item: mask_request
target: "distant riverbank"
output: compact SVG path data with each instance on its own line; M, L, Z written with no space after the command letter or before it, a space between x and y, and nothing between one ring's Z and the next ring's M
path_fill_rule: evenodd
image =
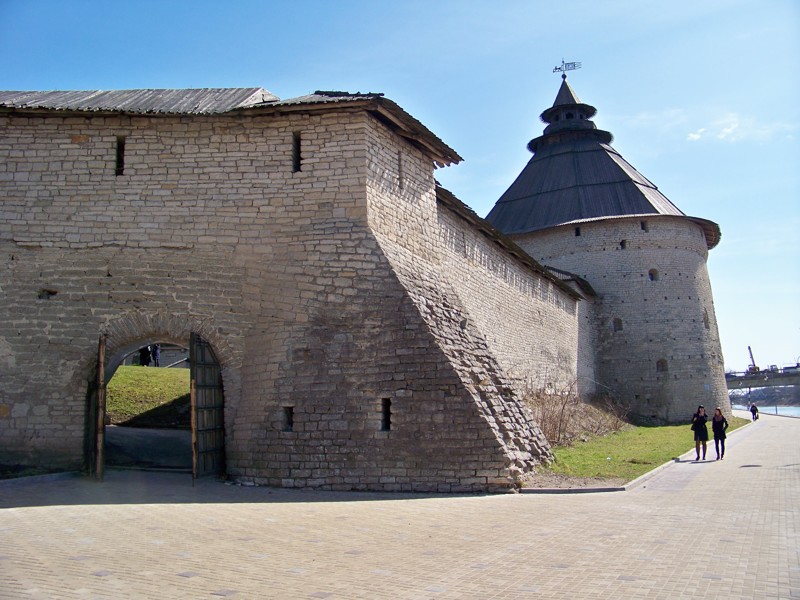
M800 418L800 406L787 406L781 405L775 406L759 405L757 404L760 413L764 414L794 417ZM742 410L749 411L749 407L743 405L733 404L732 408L736 410Z

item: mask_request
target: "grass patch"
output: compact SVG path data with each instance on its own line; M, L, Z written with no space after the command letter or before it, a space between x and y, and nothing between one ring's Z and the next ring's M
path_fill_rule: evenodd
M588 436L570 446L558 446L553 448L556 461L547 468L555 473L576 477L618 478L630 481L660 465L694 449L693 435L688 424L663 426L627 426L621 430L604 436ZM729 420L728 433L750 422L745 419L734 417ZM713 436L708 445L710 454L714 457Z
M167 428L190 428L189 385L189 369L181 368L172 369L134 366L120 366L108 384L107 389L107 417L112 424L142 427Z

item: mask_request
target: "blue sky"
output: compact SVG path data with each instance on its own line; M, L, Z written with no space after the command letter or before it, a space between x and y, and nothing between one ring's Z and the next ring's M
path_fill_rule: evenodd
M614 135L613 146L686 214L716 221L722 227L722 243L710 253L709 265L726 368L743 370L749 362L747 346L751 345L759 366L800 361L800 25L800 3L796 0L674 0L667 2L624 0L555 2L535 0L477 1L464 0L354 1L142 0L0 0L0 89L17 90L218 87L264 87L284 99L320 89L383 92L427 126L466 159L461 164L436 171L437 179L483 217L531 158L525 144L543 130L538 115L553 103L561 78L551 70L563 60L582 62L583 68L570 73L569 81L581 100L598 108L594 122Z

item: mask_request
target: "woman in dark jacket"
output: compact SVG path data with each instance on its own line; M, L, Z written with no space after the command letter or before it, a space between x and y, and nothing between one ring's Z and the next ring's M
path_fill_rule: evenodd
M722 413L720 408L717 407L712 418L712 429L714 437L717 460L724 458L725 450L725 443L726 435L725 431L728 427L728 422Z
M694 438L696 445L696 460L700 461L700 448L702 442L702 460L705 460L706 456L707 442L709 439L709 435L706 423L708 419L703 405L699 405L697 411L692 418L692 429L694 432Z

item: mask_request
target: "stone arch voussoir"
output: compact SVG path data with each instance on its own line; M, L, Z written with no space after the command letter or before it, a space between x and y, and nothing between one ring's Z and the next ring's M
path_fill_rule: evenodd
M188 347L192 332L199 334L210 343L223 371L231 368L235 360L235 355L228 340L220 334L211 317L203 318L186 315L171 314L164 312L149 312L139 311L108 321L101 329L100 333L106 335L107 372L113 372L125 356L147 342L152 341L172 343Z

